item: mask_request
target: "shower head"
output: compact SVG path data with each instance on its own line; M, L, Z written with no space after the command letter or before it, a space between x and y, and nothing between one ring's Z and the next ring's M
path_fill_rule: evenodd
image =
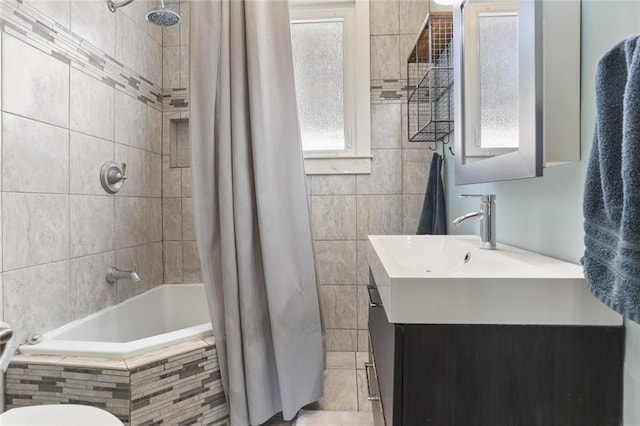
M158 9L152 10L147 13L146 18L150 23L160 26L171 26L177 24L182 20L179 14L175 12L165 8L163 0L161 0L161 7Z

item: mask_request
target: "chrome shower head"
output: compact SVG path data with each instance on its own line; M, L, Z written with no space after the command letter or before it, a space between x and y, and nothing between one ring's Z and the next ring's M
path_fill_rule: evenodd
M171 10L165 8L163 0L161 0L161 7L158 9L152 10L147 13L146 18L150 23L160 26L171 26L180 23L181 19L179 14Z

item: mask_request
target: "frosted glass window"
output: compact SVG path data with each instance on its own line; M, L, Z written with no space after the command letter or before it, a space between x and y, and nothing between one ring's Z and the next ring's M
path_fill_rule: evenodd
M517 148L519 139L518 124L519 113L518 50L518 14L481 14L478 21L479 41L480 103L480 148Z
M291 29L295 82L302 141L304 151L342 151L346 149L345 136L344 79L344 20L297 22L292 23Z

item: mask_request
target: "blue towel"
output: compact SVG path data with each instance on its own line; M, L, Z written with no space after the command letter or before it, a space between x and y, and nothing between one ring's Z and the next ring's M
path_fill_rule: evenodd
M584 205L585 254L582 259L585 275L592 293L614 310L640 324L640 37L636 36L623 41L606 53L599 61L596 72L596 94L597 114L594 138L587 169Z
M421 216L416 234L421 235L427 234L438 235L444 235L447 233L446 222L446 212L443 183L442 178L442 168L443 158L437 153L433 153L427 186Z

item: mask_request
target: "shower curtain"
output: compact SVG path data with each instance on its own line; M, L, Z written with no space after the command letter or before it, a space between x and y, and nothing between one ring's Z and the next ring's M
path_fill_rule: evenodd
M282 410L285 420L292 419L301 407L319 399L322 393L323 359L322 334L315 275L308 207L295 99L288 4L281 0L196 0L191 2L190 126L194 209L197 239L224 387L229 402L232 425L259 425Z

